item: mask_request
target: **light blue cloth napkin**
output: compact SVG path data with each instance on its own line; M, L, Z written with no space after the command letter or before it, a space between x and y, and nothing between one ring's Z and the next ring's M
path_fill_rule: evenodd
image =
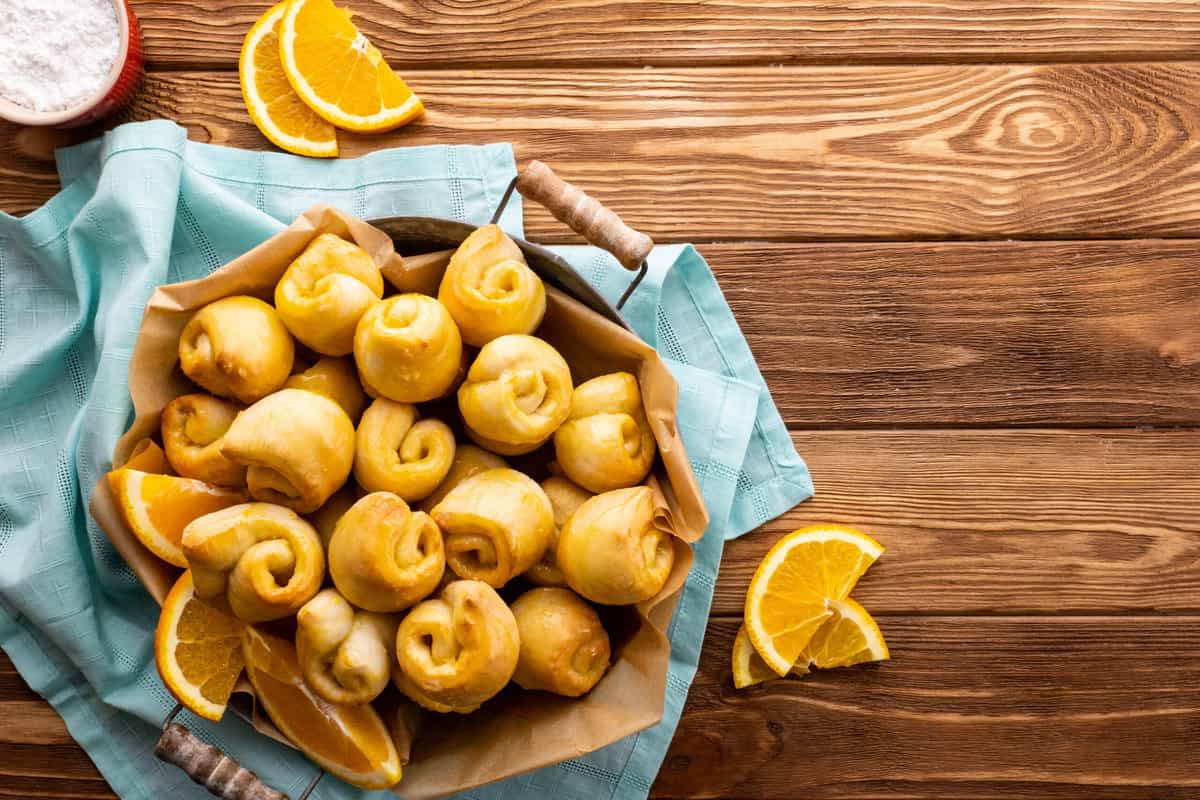
M0 643L28 683L53 705L117 793L124 798L203 798L209 795L151 755L159 725L174 703L154 671L151 640L158 609L87 513L88 493L107 469L114 443L132 419L126 374L144 305L156 285L201 277L264 240L318 201L366 218L413 214L486 222L516 168L510 145L427 147L385 151L354 160L318 162L272 153L252 153L187 142L183 128L163 121L123 126L96 141L58 153L63 192L21 220L0 212ZM672 655L663 723L596 753L470 793L477 800L644 798L658 771L696 668L724 542L787 510L813 492L807 470L795 451L740 332L707 265L690 245L656 248L649 277L625 309L629 320L667 359L680 384L679 426L712 518L670 629ZM297 752L266 739L235 718L213 725L185 714L189 727L295 798L316 769ZM610 257L589 247L560 249L610 299L617 296L630 278ZM373 797L327 776L314 798ZM521 235L521 203L515 202L501 222L512 234Z

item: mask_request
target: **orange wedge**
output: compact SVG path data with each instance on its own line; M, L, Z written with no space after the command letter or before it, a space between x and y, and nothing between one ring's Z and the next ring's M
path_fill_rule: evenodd
M121 468L108 474L109 485L128 526L143 545L158 557L175 566L186 567L187 563L180 545L183 528L197 517L246 501L244 492L215 487L198 480Z
M271 8L260 17L245 38L239 61L239 75L244 101L251 118L266 138L284 150L311 157L336 157L339 151L334 127L310 109L293 89L284 71L280 56L279 31L288 3L284 0Z
M178 701L198 715L211 720L220 720L243 666L243 652L241 644L242 622L195 597L191 572L186 570L178 579L164 601L155 634L155 655L157 667L164 684Z
M171 470L164 452L160 446L150 438L140 439L134 447L129 458L122 466L124 468L159 474L170 474Z
M266 713L291 742L324 769L351 784L366 789L384 789L396 784L402 776L401 761L388 728L372 706L331 703L315 695L303 680L294 646L288 641L246 625L242 639L247 674Z
M884 551L877 541L851 528L833 525L823 525L800 529L784 537L772 547L757 569L747 593L745 609L745 626L755 649L770 668L781 676L787 674L823 623L833 615L831 604L846 598L861 576Z
M824 669L851 666L856 664L886 660L890 657L886 643L877 623L863 607L851 598L831 602L832 617L817 630L799 661L808 666Z
M384 131L399 127L424 113L421 101L390 68L379 51L355 28L348 11L336 7L331 0L290 0L282 22L280 49L283 68L293 88L307 106L329 122L341 128L363 132Z

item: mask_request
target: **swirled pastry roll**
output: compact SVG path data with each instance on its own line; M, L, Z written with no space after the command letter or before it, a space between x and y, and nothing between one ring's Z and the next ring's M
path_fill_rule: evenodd
M542 488L529 477L512 469L504 468L482 472L461 482L444 497L431 514L444 536L447 564L459 577L480 580L497 589L537 563L548 545L553 529L553 510Z
M225 435L221 445L221 453L234 462L247 466L247 483L250 495L255 499L287 506L301 513L316 511L346 480L351 470L354 453L354 427L341 407L327 397L299 389L283 389L257 402L239 414Z
M248 296L231 296L213 302L197 311L185 326L181 334L178 348L181 369L193 381L214 394L250 404L279 389L290 374L294 357L294 341L273 307L261 300Z
M319 696L332 703L362 704L371 702L386 688L390 675L399 619L393 616L357 610L333 588L321 591L304 605L297 614L296 646L299 663L306 682Z
M182 476L221 486L235 487L244 486L246 482L246 467L232 462L221 453L222 438L239 412L238 405L209 395L197 393L180 396L169 402L162 412L160 427L166 458L175 472Z
M652 490L644 485L599 494L582 504L569 519L560 534L557 555L558 564L570 588L592 602L609 605L630 605L652 598L661 591L669 576L674 562L674 546L672 534L655 526L655 511Z
M444 572L445 559L442 535L431 518L423 512L413 512L401 498L388 492L375 492L359 499L338 521L328 547L330 574L339 592L357 607L376 612L397 612L409 607L428 596L435 590Z
M354 340L354 353L361 381L369 393L399 402L413 403L433 400L447 393L458 377L462 364L462 339L458 329L446 308L434 298L417 294L403 294L388 298L372 307L359 321Z
M397 635L396 650L399 669L394 672L395 683L404 694L425 708L438 712L470 713L499 692L511 679L518 661L520 645L516 622L510 609L491 587L479 581L461 580L450 583L438 598L427 600L412 609L401 623Z
M464 340L472 346L479 347L505 334L531 334L540 324L546 309L544 282L529 267L519 247L497 224L480 227L464 240L452 257L439 287L438 298L446 307L458 325Z
M577 508L594 495L562 477L553 476L540 483L550 502L553 510L554 525L548 546L542 557L525 575L533 583L547 587L561 587L566 585L564 577L557 563L557 546L561 529Z
M520 640L520 654L513 680L524 689L542 690L569 697L578 697L591 690L607 671L610 655L610 640L596 612L573 592L562 588L537 588L524 593L512 605L511 609L517 624Z
M212 599L225 594L235 615L246 622L255 623L279 619L292 615L319 591L324 576L325 560L318 534L311 525L288 508L268 503L249 503L232 506L197 518L186 526L182 535L182 548L193 577L196 595L203 599Z
M322 357L314 365L292 375L285 382L284 387L311 391L329 398L341 406L353 423L357 423L366 404L366 396L358 379L356 371L350 359L329 357Z
M393 402L385 398L377 398L364 413L357 429L354 468L355 479L366 491L389 491L412 503L429 496L445 478L451 467L456 445L453 433L445 423L436 419L417 419L417 408L410 404Z
M423 500L419 506L422 510L429 512L456 486L464 480L474 475L487 470L508 467L507 463L503 458L474 445L457 444L448 473L432 494Z
M574 388L570 416L554 434L556 459L567 476L576 483L595 493L637 485L645 479L655 459L656 444L644 411L637 379L628 372L617 372L592 379Z
M458 393L458 403L469 435L484 448L505 455L516 455L530 452L543 444L568 417L571 406L572 383L569 367L557 350L543 340L530 336L514 334L500 337L486 344L479 353Z
M276 286L274 297L276 308L282 320L294 337L313 350L324 355L340 356L352 353L355 330L362 315L382 298L384 285L381 272L371 257L358 246L329 232L316 237L288 268Z

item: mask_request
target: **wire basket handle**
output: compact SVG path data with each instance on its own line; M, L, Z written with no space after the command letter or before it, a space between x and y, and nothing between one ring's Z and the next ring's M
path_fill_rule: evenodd
M219 749L202 741L186 728L173 720L183 708L178 703L168 715L162 726L162 733L153 752L158 759L177 766L195 782L223 800L289 800L289 796L267 785L254 773L246 769ZM325 773L321 770L315 774L297 800L307 800Z
M516 188L523 196L544 206L560 221L582 236L591 244L609 251L626 269L635 270L642 265L654 245L650 237L626 225L618 215L573 185L562 180L543 162L535 160L529 163L516 179Z
M155 749L155 755L160 759L176 765L195 781L223 800L287 800L287 796L263 783L254 773L245 769L218 749L201 741L187 729L177 723L170 723L165 728Z

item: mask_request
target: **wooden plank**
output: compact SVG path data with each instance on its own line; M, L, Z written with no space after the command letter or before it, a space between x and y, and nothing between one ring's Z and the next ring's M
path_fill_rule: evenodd
M1200 95L1200 63L1118 65L668 69L433 71L411 74L412 82L430 101L428 119L400 131L373 138L345 136L347 156L390 145L512 140L521 159L543 158L661 241L955 238L1097 238L1200 235L1200 117L1191 98ZM129 118L169 117L181 121L201 140L254 149L268 146L249 120L233 73L161 73L151 76ZM0 196L10 212L43 203L56 183L43 140L10 127L0 128ZM535 240L570 240L545 212L532 209L528 230Z
M110 798L115 796L82 748L73 742L66 744L49 745L5 743L0 749L0 797L43 798Z
M727 798L771 800L971 798L975 800L1047 799L1193 798L1200 794L1200 763L1193 746L1200 727L1200 617L1166 617L1055 619L889 617L881 622L894 658L889 662L780 681L740 693L732 688L727 659L737 622L723 620L710 626L699 673L677 734L651 796L658 798Z
M1124 0L1065 0L1020 4L1004 0L861 0L851 3L793 2L789 0L724 0L719 3L696 3L691 0L656 0L652 2L598 2L594 0L494 0L486 4L384 0L352 0L356 22L396 68L547 65L653 65L757 63L895 63L1131 60L1192 58L1200 44L1200 9L1189 3ZM233 67L245 32L267 4L221 0L140 0L134 4L146 32L147 54L152 66L162 68Z
M808 244L717 244L700 248L716 272L786 421L797 429L920 426L1126 426L1200 423L1200 241Z
M1171 616L1104 618L974 618L890 616L880 619L894 659L884 664L814 674L739 692L732 689L727 658L737 620L716 620L709 627L701 663L677 734L652 794L655 798L717 798L769 800L773 798L995 798L1192 798L1200 784L1192 745L1200 723L1200 618ZM72 746L17 745L0 748L0 797L110 797L81 751Z
M817 496L760 530L727 544L714 598L713 614L741 616L746 588L758 562L779 536L801 526L822 523L847 523L876 537L888 550L864 577L853 594L873 613L888 614L1178 612L1200 611L1200 431L1003 431L795 432L792 439L814 474Z

